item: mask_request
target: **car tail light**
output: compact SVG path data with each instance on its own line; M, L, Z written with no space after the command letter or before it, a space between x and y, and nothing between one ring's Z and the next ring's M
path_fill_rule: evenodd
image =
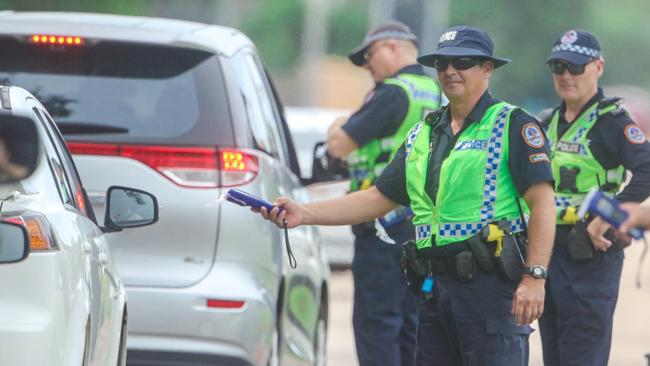
M37 44L60 45L79 46L84 44L85 40L82 38L77 36L61 35L33 34L30 39L32 43Z
M254 179L258 171L258 158L253 154L236 149L218 149L214 147L185 147L163 146L101 144L89 143L67 142L68 148L72 154L83 155L106 155L126 157L142 162L155 170L179 186L195 188L209 188L238 186Z
M30 243L30 251L44 251L57 250L59 249L52 235L49 222L43 214L31 211L26 211L18 214L5 217L1 220L24 226L27 230Z
M207 302L207 307L209 308L232 309L240 309L244 307L245 303L245 301L239 300L234 300L212 299L208 299Z

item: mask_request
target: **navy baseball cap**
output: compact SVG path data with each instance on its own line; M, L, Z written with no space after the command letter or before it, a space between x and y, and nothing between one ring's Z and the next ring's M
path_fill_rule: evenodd
M583 65L596 58L602 57L602 53L599 42L595 35L589 32L581 30L569 30L557 39L552 47L551 54L546 61L548 64L551 60L560 59L579 65Z
M430 54L424 55L418 58L418 62L426 66L433 67L434 61L439 58L474 57L490 60L494 63L495 67L501 67L512 60L505 58L500 58L493 56L493 42L487 33L475 27L461 25L452 27L443 32L439 39L436 51Z
M397 21L388 21L370 30L365 37L361 45L352 50L348 57L352 63L357 66L361 66L366 62L363 54L374 42L386 39L392 39L407 40L412 41L417 47L417 38L416 36L407 25Z

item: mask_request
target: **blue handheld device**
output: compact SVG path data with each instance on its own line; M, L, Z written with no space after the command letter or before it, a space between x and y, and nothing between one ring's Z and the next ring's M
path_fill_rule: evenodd
M241 206L247 206L258 209L264 206L270 212L275 206L268 202L258 197L238 189L229 189L225 196L226 200Z
M617 228L628 218L628 213L620 207L618 202L612 198L609 197L595 187L588 194L580 207L578 214L579 217L584 218L587 212L587 211L597 215L613 226ZM636 228L632 228L629 232L630 236L635 239L643 239L643 230Z

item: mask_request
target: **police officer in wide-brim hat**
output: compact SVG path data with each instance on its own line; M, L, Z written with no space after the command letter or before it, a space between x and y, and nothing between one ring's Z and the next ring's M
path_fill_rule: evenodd
M405 246L417 251L416 256L403 257L417 268L423 268L435 278L425 283L432 284L433 299L423 311L426 319L419 324L416 365L525 365L528 361L528 336L531 331L530 325L543 311L545 269L551 253L554 224L553 180L544 135L535 118L519 108L493 98L488 90L490 76L495 67L505 64L509 60L494 57L492 41L486 33L474 27L456 26L444 32L434 53L420 58L421 62L434 67L449 104L430 113L407 134L406 140L372 187L332 200L302 205L287 198L278 198L274 204L284 209L261 210L261 214L282 228L285 219L289 227L305 224L339 225L364 221L369 218L382 216L400 205L412 207L416 240ZM497 245L486 243L479 234L483 228L501 225L510 254L515 250L512 243L524 234L524 211L529 211L528 248L525 267L518 256L515 265L525 272L524 277L511 278L493 268L477 267L473 251L469 251L469 240L488 253L487 260L490 264Z

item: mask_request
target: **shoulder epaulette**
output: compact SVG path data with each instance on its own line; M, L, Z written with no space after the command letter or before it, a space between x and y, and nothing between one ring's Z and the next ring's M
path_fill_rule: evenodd
M623 99L619 97L604 97L599 103L598 109L599 111L599 115L603 115L608 114L616 116L626 113L626 110L622 107Z
M425 122L431 125L435 124L440 118L445 109L445 107L438 107L437 109L427 114L425 118Z

